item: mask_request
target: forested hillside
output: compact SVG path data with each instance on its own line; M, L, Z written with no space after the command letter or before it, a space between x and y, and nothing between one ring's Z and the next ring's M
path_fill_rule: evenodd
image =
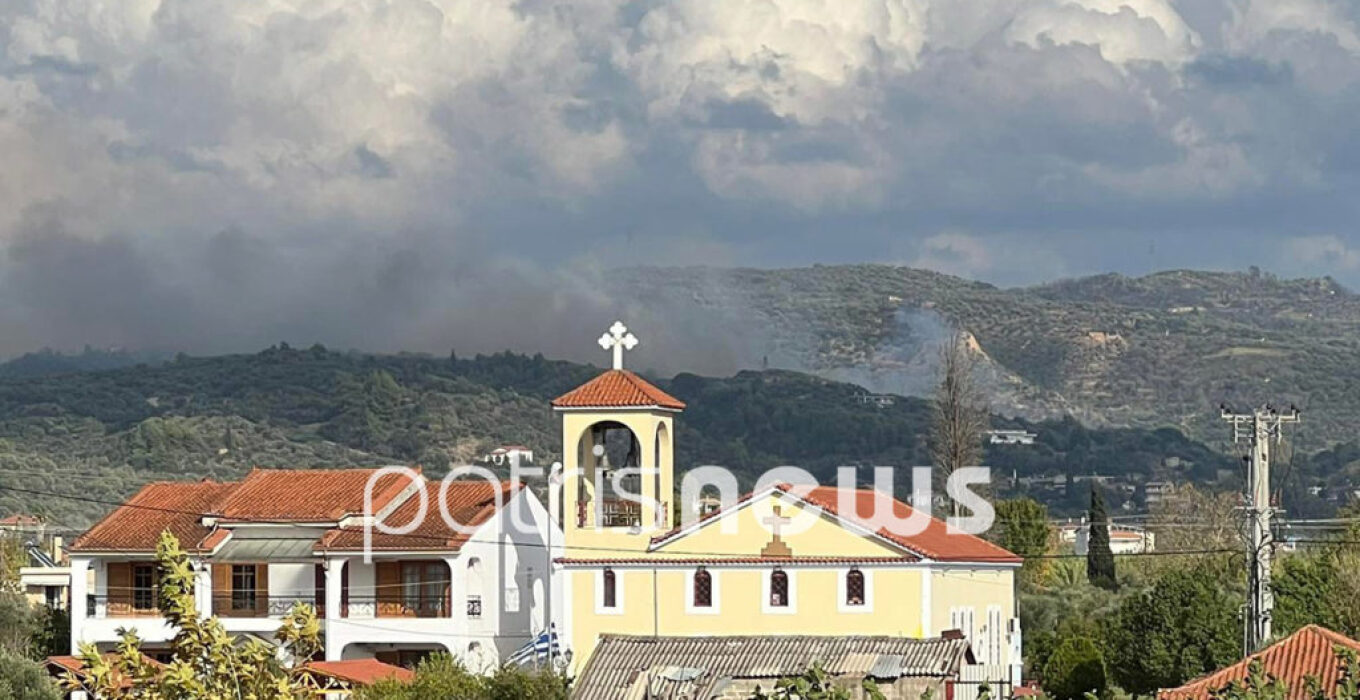
M1216 415L1218 404L1295 403L1307 412L1302 437L1310 450L1351 439L1360 418L1360 374L1354 361L1360 350L1360 298L1328 279L1282 280L1256 270L1239 273L1171 271L1140 278L1106 275L1012 290L923 270L877 265L780 269L657 268L632 271L617 282L620 297L631 299L638 313L714 327L739 324L741 334L729 334L742 344L731 351L748 367L773 366L807 371L891 392L920 394L931 386L939 340L954 327L971 333L988 359L989 393L998 412L1038 419L1071 415L1090 425L1145 427L1179 426L1200 440L1216 442L1226 434Z
M234 478L253 466L297 467L416 462L435 472L471 460L502 443L523 443L533 448L543 464L559 452L557 425L547 402L600 371L589 366L507 353L466 358L407 355L383 356L277 346L256 354L198 358L182 356L161 364L0 380L0 486L65 494L96 500L119 500L148 479ZM682 469L699 464L729 465L747 481L772 466L799 465L830 481L837 465L925 465L929 407L922 399L901 398L886 407L862 401L863 388L794 372L773 370L716 379L687 374L655 381L690 405L679 421L676 458ZM1115 474L1133 485L1154 477L1213 482L1235 467L1235 460L1171 430L1089 429L1072 420L1034 423L996 418L995 427L1024 427L1039 434L1036 445L996 447L987 454L1003 488L1010 489L1010 476ZM106 509L102 504L0 491L0 511L39 511L78 526ZM1063 513L1080 509L1085 490L1039 494Z

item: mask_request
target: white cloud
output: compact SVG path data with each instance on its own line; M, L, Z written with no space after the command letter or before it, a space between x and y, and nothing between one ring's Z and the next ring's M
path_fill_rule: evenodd
M1335 272L1349 272L1360 270L1360 248L1354 247L1337 235L1312 235L1291 237L1285 243L1284 248L1292 259L1292 263L1314 269L1319 269Z
M587 4L548 0L11 0L0 7L0 237L12 260L0 269L0 285L31 318L77 318L78 299L36 291L15 267L48 265L76 278L97 256L23 246L36 239L109 245L129 256L129 270L154 270L155 281L130 293L183 299L185 335L247 323L258 313L282 329L311 305L335 303L337 320L397 308L389 332L409 334L430 316L395 279L408 254L430 296L451 298L461 276L506 256L549 268L642 230L665 259L689 248L696 258L748 263L861 259L900 249L925 264L998 277L1027 249L1074 252L1043 242L1051 229L1158 233L1187 218L1266 237L1278 227L1261 210L1318 231L1352 218L1360 146L1349 123L1360 104L1360 58L1355 5L1341 0L941 0L605 0ZM203 282L204 251L224 232L242 232L242 266L276 273ZM109 313L111 333L152 332L121 315L166 316L147 299ZM989 231L983 247L962 233L899 245L900 231ZM0 320L0 336L40 343L49 330ZM1082 268L1082 261L1034 258L1027 273ZM1210 262L1222 247L1205 241L1195 253ZM333 278L365 279L338 291ZM82 337L73 320L63 338Z

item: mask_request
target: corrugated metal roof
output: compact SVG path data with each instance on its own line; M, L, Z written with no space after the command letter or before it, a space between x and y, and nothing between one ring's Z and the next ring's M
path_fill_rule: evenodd
M709 698L731 679L774 679L803 673L816 660L834 675L867 676L891 681L903 676L954 677L970 655L967 640L959 639L858 636L829 637L815 636L766 636L656 637L605 635L578 678L572 697L578 700L611 700L625 696L640 683L656 688L662 698L688 691L694 699ZM673 672L677 668L704 670L697 677L681 679Z

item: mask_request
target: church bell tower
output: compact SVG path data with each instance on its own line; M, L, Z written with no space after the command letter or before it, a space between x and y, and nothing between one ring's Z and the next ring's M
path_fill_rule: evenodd
M562 419L563 478L560 519L564 529L566 557L619 558L645 553L652 537L671 529L676 521L674 504L673 419L686 405L622 366L624 353L639 344L637 338L620 322L616 322L597 342L614 357L612 368L551 402L554 410Z

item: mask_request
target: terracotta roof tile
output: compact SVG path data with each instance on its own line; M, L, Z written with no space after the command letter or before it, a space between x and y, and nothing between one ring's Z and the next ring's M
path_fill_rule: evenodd
M1328 697L1333 697L1340 669L1335 653L1337 646L1360 651L1360 643L1345 636L1317 625L1308 625L1285 638L1235 664L1176 688L1158 691L1158 700L1207 700L1213 692L1247 677L1250 663L1259 657L1266 673L1288 684L1290 700L1309 700L1312 696L1307 691L1304 679L1310 676L1317 678Z
M219 501L237 487L237 483L203 482L155 482L147 484L123 506L116 509L75 540L70 551L154 551L160 532L168 530L176 536L186 549L194 549L212 530L201 524L200 513L214 513Z
M271 470L255 469L242 482L155 482L146 485L123 505L115 509L71 544L71 551L154 552L160 533L168 529L188 551L210 551L225 540L226 532L203 524L205 514L231 522L333 522L364 511L364 489L375 469L293 470ZM381 509L410 485L404 474L394 473L383 476L373 491L373 509Z
M913 535L899 535L882 528L877 534L910 550L937 561L952 561L1022 563L1022 558L1003 548L974 535L948 532L945 521L932 517L923 531ZM814 488L803 496L805 500L845 519L868 525L853 513L838 513L841 488L824 486ZM871 489L856 489L846 497L854 504L855 512L873 513L874 503L879 494ZM912 507L896 499L890 499L895 517L904 518L915 512Z
M552 405L559 408L630 407L656 407L675 410L684 410L685 404L628 370L613 369L605 372L577 388L553 400Z
M715 566L728 565L761 565L786 566L811 565L890 564L916 560L912 557L838 557L834 556L816 557L732 557L714 556L694 558L611 558L599 559L577 558L558 558L553 561L568 566L578 565L587 566L617 566L640 565L651 567L662 565L686 566L705 565Z
M373 550L405 551L410 550L456 550L470 539L471 534L456 532L445 523L438 502L441 482L426 482L427 508L423 522L407 534L386 534L373 529L371 544ZM508 481L503 482L497 487L483 480L451 481L446 494L447 512L457 522L467 527L479 526L494 515L499 505L507 503L520 486ZM317 551L361 551L364 547L364 530L360 527L331 529L317 544ZM419 512L419 497L412 497L391 513L384 521L398 527L410 524Z
M415 679L415 674L411 670L385 663L376 659L354 659L338 661L312 661L303 666L303 670L316 674L334 678L358 685L370 685L382 680L393 679L407 684Z
M377 469L281 470L254 469L222 503L220 514L225 520L258 521L316 522L337 520L346 516L363 512L365 488ZM372 508L377 512L410 484L410 480L401 473L390 473L381 477L372 490Z

